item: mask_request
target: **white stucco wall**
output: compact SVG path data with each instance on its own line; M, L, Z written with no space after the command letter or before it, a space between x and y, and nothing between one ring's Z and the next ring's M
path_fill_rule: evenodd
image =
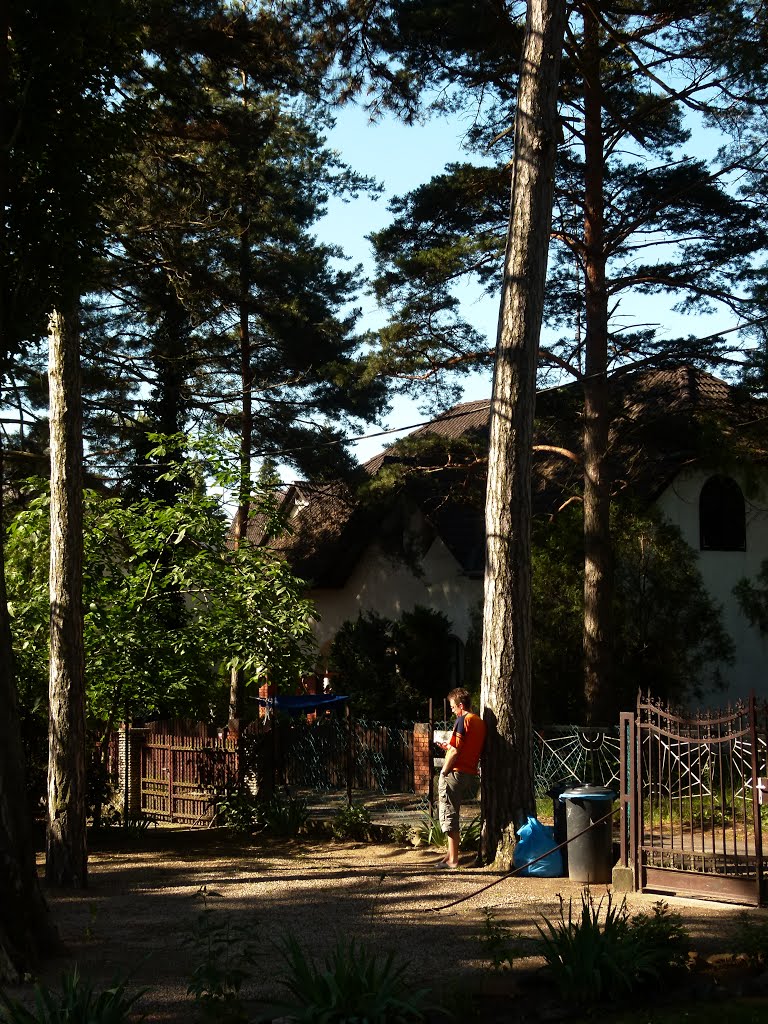
M309 591L321 617L314 630L321 650L332 640L342 623L350 619L356 619L359 613L372 611L395 620L405 611L411 611L418 604L445 614L452 624L454 635L465 643L470 626L471 611L482 600L482 580L470 579L462 571L458 562L438 537L427 552L422 564L423 575L417 576L401 561L387 557L376 544L372 544L364 553L344 588Z
M768 482L761 493L748 497L743 481L737 473L732 475L744 492L746 515L746 552L699 551L699 497L702 486L711 474L699 469L680 473L656 503L668 519L679 527L686 542L698 553L700 571L706 586L714 598L723 608L723 623L733 639L736 649L736 663L724 672L728 683L727 690L707 696L705 703L713 707L748 696L753 688L759 697L768 698L768 642L748 622L739 609L732 591L735 584L744 577L755 578L763 561L768 557Z

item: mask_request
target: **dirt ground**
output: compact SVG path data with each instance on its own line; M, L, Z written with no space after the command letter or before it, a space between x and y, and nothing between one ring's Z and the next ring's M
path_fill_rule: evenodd
M206 905L214 922L228 924L255 943L253 979L243 989L254 1008L279 995L283 964L275 943L291 932L314 957L329 951L339 939L359 939L375 949L391 949L407 961L415 981L442 991L481 992L489 986L488 958L483 946L484 908L493 908L496 919L522 936L535 937L537 921L558 916L559 894L580 904L581 884L564 879L503 878L468 863L456 872L435 871L435 850L392 845L311 839L286 841L235 838L220 830L182 830L156 829L132 839L91 845L89 889L79 892L48 890L46 894L68 954L47 965L39 980L55 986L66 969L77 963L82 974L101 984L130 973L132 986L149 988L141 1004L151 1021L188 1021L195 1008L185 992L193 970L205 959L202 949L189 941ZM729 951L729 936L744 908L724 904L671 898L666 901L682 915L694 949L704 957ZM627 898L631 913L650 908L660 897L630 893ZM521 960L521 978L535 976L540 960ZM524 991L508 980L506 998L525 998ZM768 910L747 910L768 920Z

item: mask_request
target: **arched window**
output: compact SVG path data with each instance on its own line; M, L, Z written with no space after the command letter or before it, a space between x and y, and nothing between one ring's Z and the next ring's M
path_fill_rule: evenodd
M700 550L714 551L746 551L746 527L744 498L739 485L729 477L718 475L709 478L702 487L699 500Z

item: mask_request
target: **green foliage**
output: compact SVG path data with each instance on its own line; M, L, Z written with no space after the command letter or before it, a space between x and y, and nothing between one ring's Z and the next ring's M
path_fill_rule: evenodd
M477 816L468 822L460 826L460 841L459 845L461 850L477 850L480 844L482 829L481 817Z
M87 1024L125 1024L131 1017L134 1006L146 990L128 993L126 981L116 981L107 989L98 992L93 984L82 978L76 966L72 971L63 976L60 991L55 992L43 985L35 985L33 1007L29 1008L19 1001L12 999L0 988L0 1020L8 1024Z
M447 837L441 828L439 820L425 811L421 816L419 822L412 830L413 837L419 844L431 846L443 847L447 845Z
M720 686L720 669L733 659L733 643L723 627L719 610L707 593L698 569L696 554L682 539L677 529L652 510L639 511L630 504L614 502L612 524L615 558L614 632L616 707L631 705L638 690L653 680L654 691L660 698L678 701ZM583 558L582 510L580 506L567 508L552 521L537 520L534 524L532 557L533 673L533 717L537 723L581 721L582 665Z
M732 949L734 953L746 957L750 965L757 969L764 969L768 963L768 922L743 911L738 917L737 926L732 942Z
M413 827L409 822L398 822L391 827L390 834L393 842L400 845L407 845L411 842Z
M512 969L515 961L523 954L520 939L506 926L498 922L494 908L485 906L482 910L484 919L482 945L485 957L490 963L494 970Z
M172 505L146 499L132 504L87 492L84 513L84 639L88 669L88 710L92 717L108 722L129 706L135 716L186 714L207 718L219 692L220 668L241 668L251 678L268 671L275 680L293 677L306 667L312 642L313 609L303 594L304 587L283 562L265 550L244 544L236 552L227 548L228 518L220 498L194 488L180 492ZM12 521L7 548L7 579L15 647L18 652L22 692L28 701L44 701L47 687L48 587L48 496L43 493ZM254 509L267 516L275 501L271 495L254 497ZM198 472L191 457L186 469Z
M291 997L271 1008L271 1017L282 1017L291 1022L322 1022L329 1024L407 1024L427 1019L429 990L415 988L407 981L407 963L397 961L394 954L369 951L361 942L340 940L319 967L293 937L289 935L279 947L288 971L281 980Z
M338 673L339 685L351 698L358 716L387 720L412 720L425 716L428 698L442 699L447 691L454 667L452 663L452 624L442 613L418 606L410 612L404 612L399 620L394 621L374 612L359 613L357 620L347 620L338 630L330 650L330 665Z
M258 810L258 822L267 833L275 836L288 837L297 836L304 830L308 817L308 807L307 800L302 797L295 797L290 794L275 793L268 801L259 805Z
M247 927L233 924L229 913L220 918L208 904L209 899L220 897L219 893L204 887L198 894L205 901L205 909L198 919L194 931L184 942L199 959L187 988L187 994L193 996L204 1018L211 1021L223 1021L235 1024L248 1019L239 994L243 983L252 976L251 966L257 953L257 945L252 941L255 931L252 924Z
M445 847L447 843L447 836L443 831L438 818L432 816L427 812L423 812L417 825L411 827L411 836L418 844L439 847ZM465 824L460 825L460 835L459 846L461 850L476 850L479 846L481 835L481 822L479 817L475 817Z
M540 936L540 950L562 998L575 1005L586 1007L611 999L618 999L644 982L660 978L671 970L682 966L686 960L688 938L682 926L680 915L669 911L667 905L661 902L655 905L653 915L640 914L630 922L625 900L616 906L610 891L597 903L588 888L581 893L581 912L574 915L573 900L569 899L566 917L564 898L560 897L559 919L554 923L545 919L545 927L537 926Z
M361 840L369 838L372 823L370 813L364 805L358 804L349 804L351 805L340 808L334 817L332 824L332 834L335 839L342 840L348 839Z
M250 834L258 830L276 836L296 836L304 829L308 816L308 807L306 799L288 794L275 793L266 801L246 789L231 791L216 800L216 809L224 825L236 833Z
M225 826L234 832L241 834L250 834L256 829L259 815L259 799L247 789L234 790L216 799L215 810Z

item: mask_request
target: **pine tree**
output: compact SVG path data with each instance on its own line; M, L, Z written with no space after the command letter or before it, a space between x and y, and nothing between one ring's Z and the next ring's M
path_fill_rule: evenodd
M724 128L731 122L747 123L754 101L766 91L763 72L738 55L759 37L759 23L742 4L692 10L689 5L624 4L606 9L579 4L570 15L560 96L562 140L559 154L545 320L549 329L541 354L542 376L571 374L581 383L584 399L584 432L579 456L584 468L585 615L584 620L585 691L592 722L608 721L616 710L612 677L610 494L613 486L605 465L610 412L608 375L639 362L728 359L739 340L681 338L670 340L645 323L646 296L669 293L686 312L719 305L748 320L753 309L748 292L756 255L765 249L768 236L753 204L730 188L729 175L734 163L685 156L690 131L683 115L688 109ZM396 220L375 238L380 267L378 294L398 305L398 314L381 335L380 368L412 378L415 366L425 375L464 371L491 363L489 347L462 319L458 297L463 276L474 275L492 292L497 288L514 95L510 59L519 44L519 26L511 14L480 2L460 8L440 3L397 6L400 34L397 43L379 22L379 44L403 62L403 76L415 87L440 87L443 105L475 105L476 119L468 134L471 144L501 151L494 166L457 165L392 205Z

